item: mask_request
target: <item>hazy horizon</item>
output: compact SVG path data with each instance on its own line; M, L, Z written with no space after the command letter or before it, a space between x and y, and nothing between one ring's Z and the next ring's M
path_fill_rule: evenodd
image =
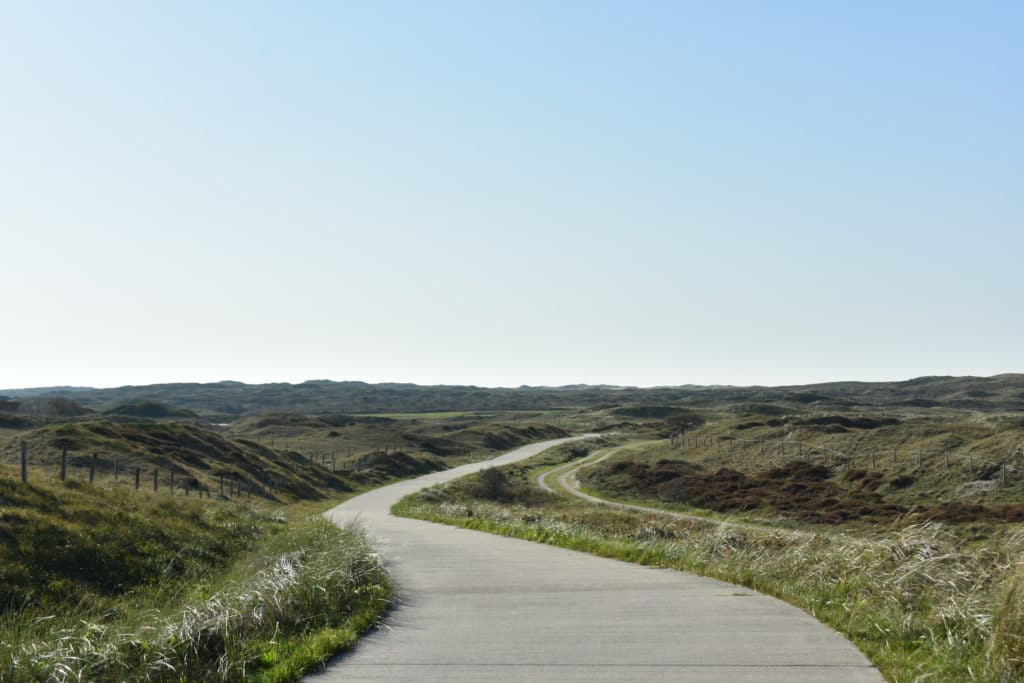
M489 389L544 388L554 389L575 386L600 386L644 389L692 386L704 388L719 387L747 388L751 387L810 386L836 382L886 383L892 382L896 383L929 377L954 377L959 378L974 377L986 379L1002 376L1019 375L1023 373L1007 372L987 376L965 375L935 375L885 379L838 379L804 383L786 383L769 385L751 384L746 385L717 383L703 384L686 383L678 384L628 385L601 382L586 382L557 385L546 384L530 385L492 385L477 383L457 384L444 382L431 384L426 384L415 382L386 380L378 382L355 379L312 378L298 381L288 381L244 382L240 380L226 379L203 381L191 381L187 380L138 384L104 385L76 385L58 384L0 388L0 395L7 391L41 390L52 389L99 390L162 385L238 383L252 386L268 384L289 384L294 386L306 383L323 382L332 382L337 383L350 382L370 384L403 384L427 387L434 386L465 386Z
M1024 43L1024 5L1000 3L676 3L637 3L232 3L20 2L4 7L0 30L0 223L7 290L0 346L0 386L138 385L181 380L298 381L310 377L488 386L603 384L640 386L804 384L837 380L886 381L929 375L984 376L1024 370L1021 255L1024 251Z

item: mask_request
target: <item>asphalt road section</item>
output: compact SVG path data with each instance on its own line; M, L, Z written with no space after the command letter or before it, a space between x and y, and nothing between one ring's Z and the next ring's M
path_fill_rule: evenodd
M678 571L646 567L526 541L392 516L389 508L405 495L486 467L525 459L567 440L563 439L530 445L482 463L476 463L384 487L351 499L327 513L337 524L360 518L380 544L401 599L381 629L365 636L353 650L332 660L326 669L305 679L319 683L334 681L781 681L878 682L883 678L851 643L801 610L748 589Z

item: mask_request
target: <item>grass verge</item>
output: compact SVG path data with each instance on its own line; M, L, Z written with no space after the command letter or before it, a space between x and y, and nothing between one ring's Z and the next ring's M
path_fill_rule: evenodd
M235 503L174 499L69 483L22 484L0 479L0 565L8 595L0 610L0 681L183 681L188 680L251 681L291 681L351 644L378 620L391 601L391 585L369 540L358 527L338 528L306 505L278 510Z

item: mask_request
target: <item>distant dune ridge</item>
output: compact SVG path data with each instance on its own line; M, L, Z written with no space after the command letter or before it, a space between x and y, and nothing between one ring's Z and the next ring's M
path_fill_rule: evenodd
M85 409L98 411L155 410L154 403L164 404L170 410L188 410L207 415L238 415L250 413L283 411L308 413L329 412L365 413L476 410L558 409L600 404L682 402L698 406L704 403L727 401L790 401L803 404L818 403L839 406L941 407L985 411L1024 411L1024 374L1003 374L990 377L923 377L897 382L865 382L845 381L806 385L767 387L698 386L689 385L646 388L579 385L560 387L531 387L503 388L395 383L368 384L364 382L315 380L299 383L246 384L237 382L159 384L102 389L82 387L58 387L0 390L0 401L21 402L21 412L46 399L70 398Z

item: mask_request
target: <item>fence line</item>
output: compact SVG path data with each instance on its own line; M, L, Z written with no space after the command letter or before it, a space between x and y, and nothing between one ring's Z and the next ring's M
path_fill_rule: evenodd
M215 476L219 484L219 494L226 498L245 496L250 499L253 495L271 497L284 488L282 479L273 473L264 473L263 481L245 476L237 472L223 472ZM93 452L87 459L86 463L77 465L82 470L86 470L89 484L95 484L106 464L107 480L119 485L123 468L134 467L134 489L141 492L144 467L133 463L133 458L110 456L104 459L99 452ZM201 498L205 494L208 499L213 496L210 486L199 481L197 477L182 469L164 468L167 477L162 480L160 467L144 468L151 474L153 492L158 493L163 482L171 496L180 490L188 497L194 492ZM58 465L32 465L30 460L29 443L23 439L20 443L20 476L23 483L29 483L31 472L43 471L52 467L60 481L67 481L69 474L68 467L76 468L75 462L69 462L68 448L62 448Z

